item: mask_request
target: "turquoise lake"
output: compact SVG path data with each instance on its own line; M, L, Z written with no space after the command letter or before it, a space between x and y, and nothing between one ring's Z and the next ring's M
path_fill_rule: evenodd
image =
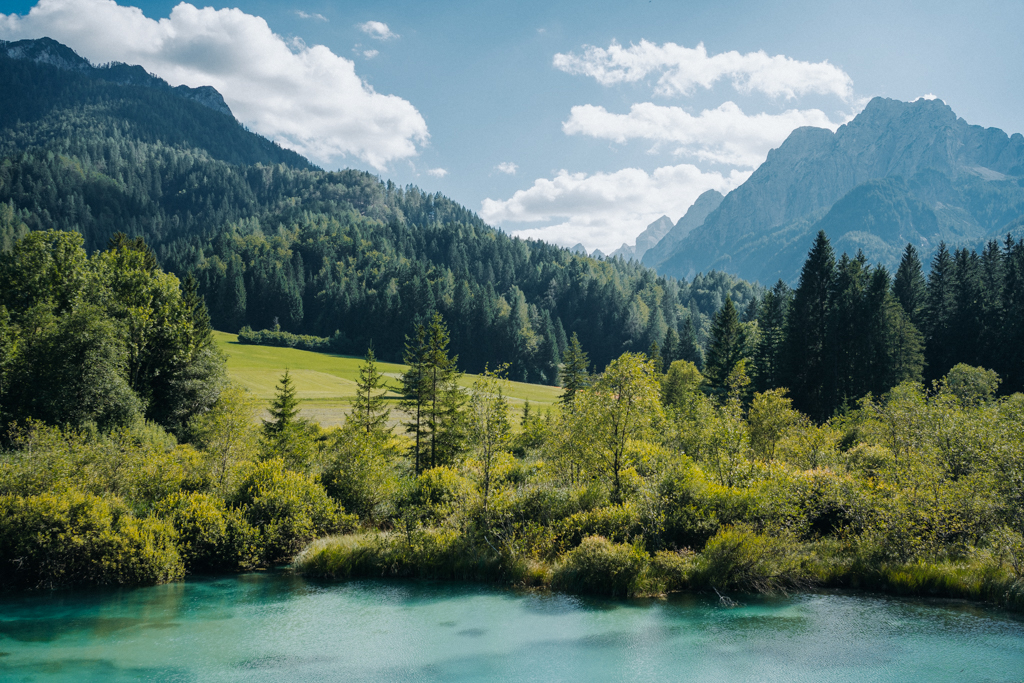
M604 601L556 594L510 591L472 584L392 581L314 582L280 571L117 591L85 591L0 597L0 680L7 681L578 681L895 681L1024 681L1024 621L1020 617L957 602L908 600L853 594L808 594L776 599L741 597L742 606L726 609L707 596L677 596L667 600Z

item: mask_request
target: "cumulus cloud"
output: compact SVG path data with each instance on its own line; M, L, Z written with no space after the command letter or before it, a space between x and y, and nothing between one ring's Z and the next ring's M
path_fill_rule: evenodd
M367 59L371 59L379 55L379 51L374 49L369 49L371 50L366 50L362 52L363 56Z
M372 38L380 40L387 40L400 37L391 31L387 24L379 21L368 21L357 27Z
M660 74L656 86L656 93L664 95L689 95L698 87L709 89L720 79L729 79L736 90L742 93L758 92L774 97L784 96L788 99L809 93L832 94L845 100L852 96L852 79L842 70L826 61L814 63L796 60L783 55L769 56L763 51L742 54L734 50L710 56L702 43L695 48L688 48L670 42L660 45L643 40L639 44L624 47L614 42L606 49L594 46L585 46L582 54L556 54L553 61L555 67L568 73L590 76L605 85L643 80L650 74Z
M435 169L430 169L426 172L433 177L442 178L448 175L448 171L443 168L433 168Z
M315 19L315 20L327 22L328 20L324 15L317 13L308 13L301 10L297 10L296 13L300 18L307 19Z
M748 116L734 102L726 102L714 109L705 110L695 117L679 107L647 103L633 104L628 114L613 114L601 106L585 105L572 107L568 121L563 122L563 131L568 135L580 134L622 143L635 139L675 145L674 152L705 161L753 169L763 162L769 150L780 145L796 127L813 126L835 130L842 122L832 122L824 112L817 109L803 110L792 109L779 114L762 113Z
M518 168L517 164L510 162L503 162L496 165L495 169L503 173L511 175L515 175Z
M634 238L651 222L665 214L677 220L702 192L713 188L725 194L746 180L750 173L733 170L727 175L716 172L705 172L690 164L660 167L651 173L635 168L622 169L613 173L570 173L564 170L551 179L538 178L530 188L518 191L508 200L484 199L480 215L485 221L502 226L521 237L541 239L568 246L582 241L589 249L599 248L607 252ZM543 226L525 228L509 225L520 223L547 223Z
M354 62L335 55L325 46L308 47L300 41L288 42L272 32L264 19L233 9L198 8L183 2L174 7L169 16L158 21L145 16L140 8L120 6L113 0L40 0L27 15L0 14L0 39L18 39L48 36L65 43L93 62L117 61L138 64L175 85L210 85L219 90L236 116L254 130L325 165L336 165L343 157L354 156L383 171L389 162L414 156L430 137L423 117L411 103L399 97L377 93L356 74Z

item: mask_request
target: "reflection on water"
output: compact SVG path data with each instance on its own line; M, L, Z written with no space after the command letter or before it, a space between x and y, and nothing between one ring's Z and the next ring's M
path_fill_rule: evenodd
M717 599L698 595L675 596L668 600L608 601L545 593L504 591L477 585L433 582L365 581L336 584L308 581L286 572L270 572L129 590L71 592L0 597L0 680L59 681L159 680L164 681L608 681L635 680L772 681L1024 681L1024 623L1013 616L962 603L914 601L841 594L818 594L779 598L744 598L745 605L732 609L720 608Z

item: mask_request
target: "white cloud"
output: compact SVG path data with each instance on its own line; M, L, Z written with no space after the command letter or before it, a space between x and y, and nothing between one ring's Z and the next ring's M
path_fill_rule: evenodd
M633 105L628 114L614 114L597 105L573 106L568 120L563 123L563 131L568 135L581 134L622 143L632 139L642 139L658 143L676 144L675 153L691 156L704 161L754 169L764 161L769 150L780 145L796 127L813 126L835 130L842 122L832 122L824 112L817 109L803 110L792 109L779 114L762 113L748 116L733 102L725 102L716 109L706 110L695 116L678 107L642 103Z
M931 93L929 93L916 98L915 98L914 102L921 100L934 100L939 99L937 96Z
M448 175L448 171L443 168L433 168L435 169L430 169L426 172L433 177L442 178Z
M641 169L629 168L610 173L585 174L561 171L552 179L538 178L530 188L518 191L508 200L484 199L480 216L490 223L502 225L518 236L541 239L568 246L582 241L589 249L598 248L607 252L615 249L624 241L631 241L651 222L665 214L677 220L702 192L712 188L724 193L736 187L749 177L749 172L731 171L727 176L717 172L704 172L689 163L658 168L650 174ZM543 227L529 228L512 227L510 223L548 223Z
M371 59L379 55L379 51L374 49L366 50L362 52L363 56L367 59Z
M503 162L496 165L495 169L503 173L511 175L515 175L518 169L517 163L509 162Z
M391 31L387 24L379 21L367 21L357 27L372 38L380 40L386 40L401 37Z
M66 44L93 62L119 61L140 65L175 85L210 85L220 91L236 116L254 130L327 166L334 165L350 154L383 171L390 161L414 156L429 137L425 120L412 104L398 96L378 94L356 74L354 62L336 55L324 46L306 47L300 40L289 43L272 32L264 19L233 9L198 8L183 2L174 7L169 16L158 21L146 17L139 8L119 6L112 0L40 0L28 15L0 14L0 39L51 37Z
M605 85L639 81L654 73L660 74L655 91L663 95L689 95L699 86L708 89L721 79L729 79L736 90L742 93L760 92L770 96L791 98L810 93L833 94L845 100L852 96L852 79L842 70L826 61L815 63L795 60L783 55L769 56L763 51L742 54L732 51L709 56L702 42L695 48L687 48L670 42L661 46L642 39L639 44L625 47L613 42L607 49L585 45L582 55L556 53L553 62L555 67L568 73L590 76Z
M328 20L324 15L317 13L313 13L311 14L301 10L297 10L296 13L300 18L307 19L314 19L320 21L327 22Z

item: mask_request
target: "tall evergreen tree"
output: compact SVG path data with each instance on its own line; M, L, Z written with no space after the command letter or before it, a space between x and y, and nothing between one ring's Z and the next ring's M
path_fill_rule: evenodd
M457 383L462 374L457 370L457 357L448 357L449 333L440 313L435 312L426 326L425 333L425 345L421 359L424 376L423 384L427 391L427 399L424 408L428 433L428 451L430 468L451 463L462 447L464 431L460 422L460 410L465 398Z
M756 390L762 392L777 388L783 388L784 375L783 360L786 315L792 296L792 290L780 279L763 297L758 315L759 335L753 358L753 378Z
M288 427L295 423L299 410L295 386L287 368L276 389L276 394L268 411L272 419L264 421L264 431L271 436L276 436L286 431Z
M786 363L785 384L790 388L795 406L800 410L820 420L828 418L835 403L835 367L833 354L834 346L829 327L829 314L836 281L836 267L833 249L824 231L819 232L802 268L799 284L794 293L792 306L786 322Z
M350 417L361 429L368 433L383 429L386 425L390 415L390 409L386 408L384 396L387 390L383 372L378 369L374 352L371 346L367 351L364 360L359 369L359 377L357 381L357 394Z
M926 361L926 379L936 380L945 375L956 362L950 342L956 333L953 328L956 316L956 263L943 241L933 259L927 285L926 313L924 319L924 329Z
M589 385L589 361L587 353L583 350L576 333L574 331L568 343L567 351L563 359L561 376L563 391L559 399L562 404L572 404L577 393Z
M662 367L668 369L674 361L679 359L679 336L675 328L670 326L665 336L661 351L662 355Z
M746 333L739 319L739 315L731 298L727 298L724 305L715 316L712 325L704 374L711 392L722 397L728 390L727 381L736 364L747 356L747 344Z
M893 294L913 324L920 329L926 304L927 288L921 262L916 249L912 244L908 243L904 251L893 282Z
M425 325L416 325L413 338L406 337L403 361L409 368L401 377L400 381L403 398L399 406L409 419L403 423L413 442L413 451L414 471L416 475L421 474L425 464L424 449L429 432L426 419L427 405L430 399L428 379L425 362L427 342Z
M689 314L681 332L679 344L679 351L677 360L685 360L691 362L700 369L704 367L704 360L697 337L697 330L694 324L694 311Z

